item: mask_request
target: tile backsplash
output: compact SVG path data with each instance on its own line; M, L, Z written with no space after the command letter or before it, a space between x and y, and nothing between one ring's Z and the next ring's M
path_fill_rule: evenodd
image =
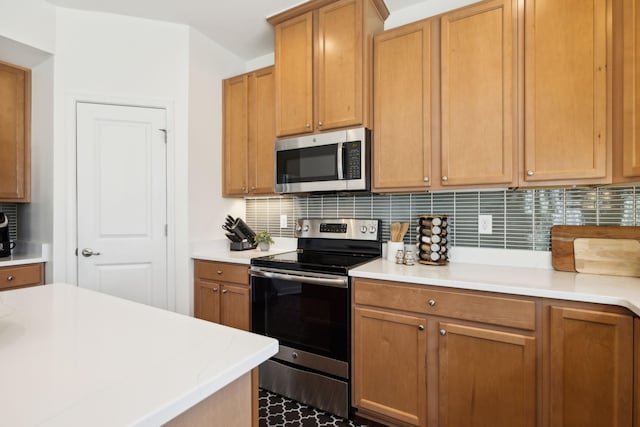
M8 216L9 220L9 235L11 240L17 240L17 204L7 203L0 203L0 212L4 213Z
M640 185L558 189L541 189L478 191L461 191L402 194L340 194L305 196L289 196L246 199L246 221L256 232L265 230L277 237L294 237L295 218L308 217L336 218L341 217L372 218L382 219L384 240L389 240L389 225L394 222L410 222L412 226L405 237L405 244L415 243L415 228L417 216L423 214L449 214L450 241L453 246L550 251L550 230L553 225L618 225L627 226L640 225ZM492 215L492 234L480 234L478 230L478 215ZM280 228L280 215L287 215L287 228Z

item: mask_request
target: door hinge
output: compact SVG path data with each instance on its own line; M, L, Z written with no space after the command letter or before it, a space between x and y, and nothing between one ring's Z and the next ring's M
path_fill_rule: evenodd
M164 137L164 141L166 145L168 142L167 137L168 139L167 133L168 135L168 130L166 129L159 129L162 133L163 131Z
M165 236L168 236L168 224L165 224L164 229Z

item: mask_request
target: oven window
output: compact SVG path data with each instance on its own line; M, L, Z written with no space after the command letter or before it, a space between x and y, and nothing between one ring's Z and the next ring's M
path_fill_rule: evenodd
M252 277L252 331L278 339L280 344L339 360L348 361L349 337L349 289L307 284L283 280Z
M338 144L329 144L320 146L280 151L276 151L277 161L277 182L282 184L289 183L311 182L337 180L337 154Z

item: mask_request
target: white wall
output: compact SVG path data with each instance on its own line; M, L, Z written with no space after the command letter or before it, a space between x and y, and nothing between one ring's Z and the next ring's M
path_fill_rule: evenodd
M0 36L7 38L46 52L53 53L55 50L55 7L44 0L0 0Z
M244 203L242 199L222 199L222 79L245 72L245 62L195 30L191 29L189 48L189 213L189 236L191 241L197 241L224 238L224 233L221 228L226 214L234 216L245 216Z
M51 245L53 241L53 176L54 166L53 162L54 132L53 114L54 96L54 58L50 56L47 60L32 68L32 121L31 144L31 203L22 204L18 206L20 232L19 239L37 244L46 244ZM49 261L46 265L45 279L48 283L53 276L53 265Z
M170 178L169 222L174 228L170 238L170 257L176 260L175 269L170 268L169 283L175 282L175 297L173 303L177 311L188 312L191 281L189 276L188 205L188 63L189 29L185 26L102 13L87 12L57 8L57 35L55 68L54 225L54 262L53 280L74 283L76 275L74 250L75 222L75 146L74 99L85 99L142 105L167 105L169 109L169 168Z

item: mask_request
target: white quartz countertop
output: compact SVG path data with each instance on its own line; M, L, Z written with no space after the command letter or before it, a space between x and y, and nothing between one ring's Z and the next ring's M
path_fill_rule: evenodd
M254 368L277 352L276 340L72 286L64 283L0 292L0 399L1 405L0 424L10 426L158 426L173 418Z
M494 292L539 297L617 305L625 307L640 316L640 278L565 272L547 269L460 263L452 263L442 266L416 264L412 266L400 265L384 259L379 259L350 270L350 276L355 277L396 281L418 284L443 286L453 288Z
M297 246L297 240L292 238L274 238L275 243L271 245L269 251L261 251L258 249L239 251L231 251L229 248L229 241L225 239L191 243L191 258L204 260L245 264L249 265L252 258L282 253L296 250Z

